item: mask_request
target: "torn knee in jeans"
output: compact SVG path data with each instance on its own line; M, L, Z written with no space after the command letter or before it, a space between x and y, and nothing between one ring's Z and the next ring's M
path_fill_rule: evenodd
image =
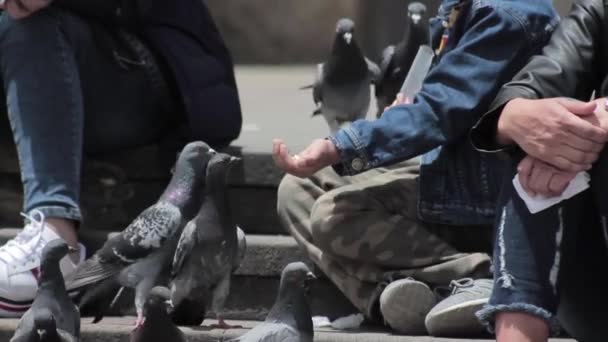
M561 327L556 316L547 310L532 304L524 303L514 303L510 304L492 305L489 304L475 314L483 325L487 328L490 333L495 334L495 322L496 316L500 313L525 313L539 318L547 322L550 330L550 334L554 336L560 333Z

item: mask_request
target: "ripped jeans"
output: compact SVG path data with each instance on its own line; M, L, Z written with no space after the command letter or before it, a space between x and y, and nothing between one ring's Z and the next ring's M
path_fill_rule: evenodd
M606 339L600 337L605 330L604 324L597 318L608 315L608 298L605 284L601 280L607 271L608 257L606 251L608 235L608 222L606 218L608 201L608 152L605 151L591 172L591 189L536 214L531 214L515 190L512 182L519 160L515 160L512 166L512 176L506 179L498 203L494 250L494 289L488 305L476 315L492 330L495 315L500 312L523 312L546 320L552 332L557 333L562 325L571 335L582 341L601 341Z

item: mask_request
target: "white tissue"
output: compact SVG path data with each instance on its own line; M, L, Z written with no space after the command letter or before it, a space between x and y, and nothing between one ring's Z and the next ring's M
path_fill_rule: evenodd
M523 188L519 180L519 176L517 174L513 180L513 184L518 194L522 198L530 212L533 214L537 213L555 205L563 201L571 198L589 188L590 177L587 172L579 172L569 184L565 190L560 196L548 197L537 195L533 197L528 194Z
M354 314L334 320L331 324L331 327L338 330L347 330L358 329L364 321L364 315L359 313L360 314Z
M329 327L331 326L331 323L328 317L322 316L315 316L313 317L312 318L314 328Z

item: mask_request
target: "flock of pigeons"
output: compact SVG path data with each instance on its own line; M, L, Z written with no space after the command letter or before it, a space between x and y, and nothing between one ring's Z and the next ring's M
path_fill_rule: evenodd
M413 2L408 5L408 10L404 37L398 44L386 47L383 52L381 62L379 66L364 56L355 38L355 26L353 21L345 18L338 21L332 50L326 62L317 65L316 77L314 83L301 89L312 89L313 99L317 107L313 112L313 116L321 114L327 122L333 134L345 124L366 117L370 104L370 84L374 84L377 103L377 117L381 116L387 106L391 105L402 86L420 46L429 44L429 33L428 20L426 16L426 6L419 2Z
M224 153L218 153L202 142L194 142L185 146L178 159L170 183L157 202L142 212L125 230L109 239L91 258L80 264L72 275L64 281L58 262L69 253L69 247L60 239L50 242L42 251L38 293L32 305L21 319L11 342L80 342L80 309L92 305L96 314L93 322L100 322L107 310L116 305L125 288L134 289L137 318L131 337L131 342L146 342L150 341L179 342L187 340L177 325L200 325L209 309L217 314L219 328L231 328L220 316L229 292L231 275L244 257L246 246L245 235L232 220L228 200L226 183L229 170L239 159ZM313 328L307 298L309 282L315 277L304 263L292 263L283 270L278 298L266 321L234 341L313 341ZM81 292L77 306L67 292Z
M94 323L99 322L107 311L115 306L127 287L134 290L137 317L131 337L132 342L162 341L167 342L181 342L187 340L177 325L201 325L209 310L215 312L219 328L231 328L222 318L222 310L229 293L231 274L241 264L246 248L245 233L233 222L228 201L226 184L228 171L240 159L214 150L202 142L193 142L184 147L178 159L169 185L156 203L146 209L122 232L112 237L90 258L78 266L75 272L64 282L58 263L71 250L61 239L50 242L42 252L38 293L31 308L24 314L10 342L80 342L80 309L87 306L95 309ZM333 132L343 124L366 116L370 101L370 83L375 85L379 117L400 89L420 45L428 43L428 28L425 18L426 7L417 1L408 6L408 25L403 41L384 50L380 67L364 57L354 38L354 24L349 18L338 21L334 45L328 60L318 66L317 79L312 86L314 100L318 107L313 114L323 114ZM314 334L310 308L308 302L309 282L316 278L303 262L288 264L283 271L276 300L265 321L234 341L249 342L312 342ZM75 303L69 294L75 291L81 293Z

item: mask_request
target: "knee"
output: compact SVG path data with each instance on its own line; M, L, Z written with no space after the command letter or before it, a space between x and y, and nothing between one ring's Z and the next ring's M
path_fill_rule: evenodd
M314 244L322 250L327 252L331 251L333 242L335 239L340 238L339 229L340 224L339 219L339 215L336 215L335 208L335 201L332 192L329 192L322 196L316 201L311 213L311 231Z
M277 192L277 214L283 226L288 225L293 219L297 219L301 216L309 214L311 204L309 203L308 194L310 185L309 180L296 177L287 174L280 183Z
M62 23L69 17L75 17L66 11L55 7L48 7L37 12L26 18L17 20L12 18L5 12L0 16L0 51L2 51L2 57L9 56L15 56L19 59L24 54L29 52L33 54L41 54L41 50L57 46L57 35L66 34L67 27L63 27ZM45 58L46 54L42 54L41 58Z

